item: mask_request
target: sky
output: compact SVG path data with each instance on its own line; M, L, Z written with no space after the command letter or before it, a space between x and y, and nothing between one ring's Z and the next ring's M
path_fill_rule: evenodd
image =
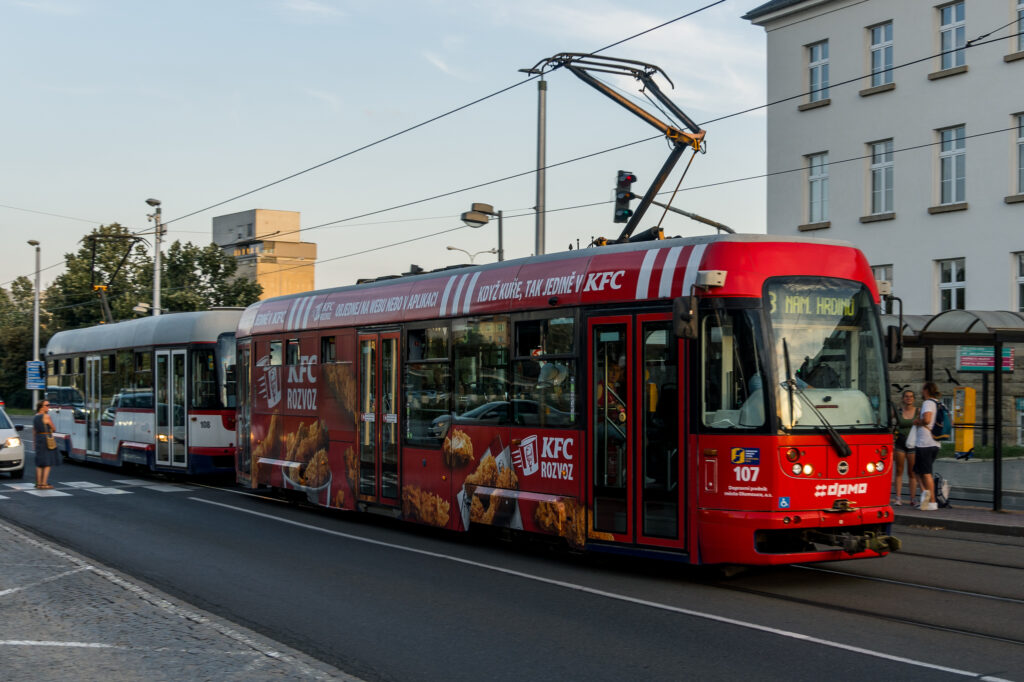
M160 199L168 240L210 244L212 217L255 208L300 211L303 241L317 243L316 288L347 285L359 278L402 273L414 263L428 270L469 260L449 245L474 253L497 246L497 227L466 228L458 217L476 201L503 211L505 259L534 254L538 87L521 70L562 52L592 52L694 11L714 0L638 0L626 4L597 0L408 0L372 3L343 0L185 0L163 3L122 0L0 0L0 128L3 132L0 173L0 287L34 272L32 238L41 242L42 287L62 272L63 255L77 251L81 238L99 225L117 222L137 232L152 231L146 198ZM547 165L546 194L546 253L587 245L596 236L617 237L623 226L612 223L612 190L618 169L638 175L634 190L645 191L671 151L667 143L657 131L562 68L547 74ZM741 19L758 1L728 1L625 42L600 54L658 65L675 85L658 81L678 107L700 124L765 103L764 30ZM765 232L765 181L758 179L701 187L765 173L765 114L760 110L707 124L707 153L696 156L672 205L748 232ZM710 234L711 228L670 212L662 224L667 236ZM685 156L663 187L673 189L681 179ZM637 91L632 80L606 76L617 87ZM656 224L663 211L650 210L640 229ZM475 256L478 264L496 258L486 253Z

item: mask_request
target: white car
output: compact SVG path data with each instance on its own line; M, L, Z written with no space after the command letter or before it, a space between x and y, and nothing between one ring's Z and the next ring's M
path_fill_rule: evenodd
M24 470L25 449L20 434L23 429L22 425L14 425L2 407L0 407L0 472L8 472L13 479L22 478Z

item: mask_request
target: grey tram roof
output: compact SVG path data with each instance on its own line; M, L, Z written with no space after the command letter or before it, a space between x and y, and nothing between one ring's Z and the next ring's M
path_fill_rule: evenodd
M951 345L961 344L990 345L997 342L1024 343L1024 314L1010 311L949 310L934 316L910 315L903 315L903 333L907 345L916 346ZM883 326L898 324L898 315L883 315Z
M175 313L153 316L106 325L99 325L82 329L63 331L54 335L46 345L45 357L60 355L107 351L120 348L133 348L166 345L177 345L199 342L215 342L223 332L234 332L243 309L233 309L218 309L207 311Z

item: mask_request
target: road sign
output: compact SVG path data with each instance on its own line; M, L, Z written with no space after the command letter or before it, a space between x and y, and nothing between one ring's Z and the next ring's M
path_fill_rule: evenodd
M41 361L28 361L26 364L26 390L45 390L46 386L45 366L45 362Z

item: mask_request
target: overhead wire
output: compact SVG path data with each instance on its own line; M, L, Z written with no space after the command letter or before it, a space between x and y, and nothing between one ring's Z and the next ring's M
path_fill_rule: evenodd
M541 169L529 169L529 170L446 192L388 207L287 232L281 235L291 234L319 229L403 208L533 174ZM245 193L234 198L248 195L346 157L404 133L432 122L514 88L535 78L526 79L520 83L502 89L474 101L399 132L299 172ZM963 47L949 49L890 67L885 71L893 71L938 58L945 54L1002 41L1021 35L1021 32L987 40L982 39L1016 23L1015 20L966 42ZM818 90L810 90L707 120L701 123L701 127L804 97ZM545 170L584 160L663 137L662 135L654 135L545 166ZM611 44L593 52L595 54L708 9L725 1L719 0L693 11ZM768 177L781 173L792 172L796 169L739 178L689 188L685 191ZM830 84L829 88L839 87L864 80L873 74L869 73ZM189 217L232 200L228 199L203 209L163 222L164 225ZM580 206L598 205L609 202L603 201ZM57 267L63 263L58 263L47 268ZM551 212L565 210L569 209L552 209Z

